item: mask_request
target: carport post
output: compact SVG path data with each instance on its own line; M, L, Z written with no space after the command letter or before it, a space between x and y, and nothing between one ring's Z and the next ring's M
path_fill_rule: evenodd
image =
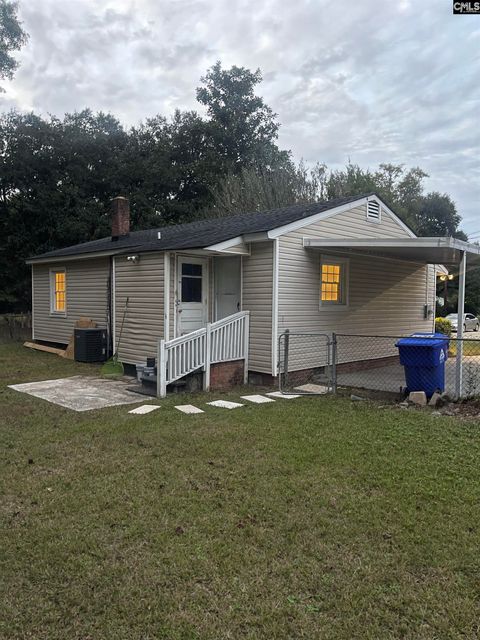
M455 388L455 393L457 398L460 398L462 394L463 368L463 336L464 314L465 292L467 257L467 252L463 250L459 267L459 287L458 296L457 319L457 342Z

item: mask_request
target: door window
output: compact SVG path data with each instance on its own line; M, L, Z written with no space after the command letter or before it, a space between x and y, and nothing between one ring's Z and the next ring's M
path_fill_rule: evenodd
M202 302L202 264L182 263L181 282L181 298L182 302Z

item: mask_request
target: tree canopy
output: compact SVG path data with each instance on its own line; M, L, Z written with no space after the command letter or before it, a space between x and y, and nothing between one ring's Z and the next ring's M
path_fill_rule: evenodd
M301 163L297 166L291 163L280 170L245 168L236 174L230 174L220 180L213 191L214 209L218 215L227 215L237 212L256 211L299 203L305 203L357 195L374 192L388 204L418 235L425 236L451 235L466 240L466 236L459 228L461 219L450 196L436 192L424 193L424 179L429 176L418 167L407 169L402 165L382 164L374 171L349 163L343 169L329 170L325 164L318 164L309 170Z
M12 53L20 49L26 42L28 37L22 28L17 16L18 8L18 2L14 2L6 0L0 0L0 79L11 79L18 66L18 63L13 56Z

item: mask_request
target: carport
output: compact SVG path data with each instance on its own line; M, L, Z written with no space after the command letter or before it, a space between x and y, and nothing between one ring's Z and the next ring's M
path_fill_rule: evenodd
M426 265L443 265L447 268L458 270L459 277L458 318L463 318L464 310L466 277L468 269L480 265L480 246L450 237L381 238L303 238L304 248L323 250L336 253L386 258ZM455 371L455 395L461 398L463 386L463 321L458 326Z

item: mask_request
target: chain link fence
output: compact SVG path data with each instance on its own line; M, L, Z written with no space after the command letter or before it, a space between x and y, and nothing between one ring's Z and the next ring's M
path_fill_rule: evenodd
M335 351L332 336L324 333L301 333L287 331L279 336L279 388L281 392L288 394L322 394L334 390L335 370Z
M480 395L480 340L467 338L460 340L456 338L436 338L440 345L437 352L426 351L425 340L432 340L416 333L416 337L408 338L408 351L400 353L399 342L406 336L383 336L337 335L337 377L336 382L339 387L395 393L401 396L409 391L428 389L427 396L435 391L446 392L452 397L468 398Z
M319 394L340 389L369 391L378 394L394 394L398 399L410 391L425 390L429 396L435 391L446 392L453 398L469 398L480 396L480 334L461 339L438 336L434 344L431 337L420 334L412 336L389 336L306 333L286 331L279 338L279 390L288 394ZM408 338L407 345L400 343Z

